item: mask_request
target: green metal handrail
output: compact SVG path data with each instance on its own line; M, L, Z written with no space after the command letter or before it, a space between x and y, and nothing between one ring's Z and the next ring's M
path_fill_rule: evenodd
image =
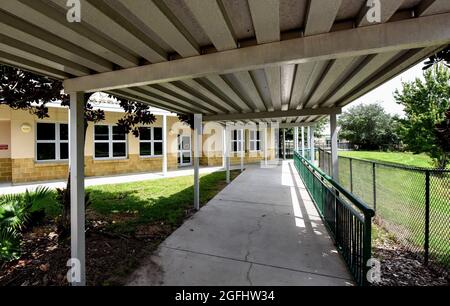
M294 154L294 164L302 179L320 215L328 229L357 283L361 285L367 285L367 274L368 270L367 263L371 256L371 224L372 218L375 214L373 210L358 198L349 192L338 183L296 151Z

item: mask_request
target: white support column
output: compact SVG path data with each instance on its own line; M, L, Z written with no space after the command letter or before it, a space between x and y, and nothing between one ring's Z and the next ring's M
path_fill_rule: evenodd
M298 127L294 127L294 150L296 153L299 149L298 142Z
M286 132L285 134L286 129L284 127L282 132L283 134L283 158L285 161L286 157L286 134L285 136Z
M230 178L230 163L231 137L231 130L228 124L225 128L226 139L225 148L226 148L225 152L226 168L226 182L229 183L230 183L231 179Z
M163 141L163 149L162 147L163 155L163 161L162 170L163 176L166 176L167 174L167 117L164 113L163 118Z
M267 135L268 129L265 125L263 131L260 131L263 133L264 137L263 150L264 148L264 158L265 166L267 166L268 156L268 139Z
M303 126L301 128L301 145L302 155L304 158L305 154L305 149L304 134L304 130L305 130Z
M85 136L84 129L84 94L81 92L70 93L69 130L69 154L70 176L70 191L71 211L70 215L71 223L71 258L70 263L71 267L69 273L71 285L82 286L86 285L85 256L85 200L84 177L84 140Z
M240 171L243 172L244 170L244 164L245 146L245 130L242 128L239 133L241 134L241 139L240 144L241 142L240 160Z
M226 125L225 125L221 127L223 127L222 136L222 154L223 152L222 161L222 165L223 169L226 169L227 161L226 157L227 155L227 144L226 146L227 140Z
M337 124L336 115L334 114L335 115L330 115L330 126L331 144L331 148L332 168L332 172L331 174L334 180L339 181L338 157L338 135Z
M315 160L315 153L314 136L314 127L312 126L310 130L310 150L311 162L314 162Z
M194 208L199 211L200 207L200 191L199 170L199 164L201 152L202 124L202 114L194 114Z

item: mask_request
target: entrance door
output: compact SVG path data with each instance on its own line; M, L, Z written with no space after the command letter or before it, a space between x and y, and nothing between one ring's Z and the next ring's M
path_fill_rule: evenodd
M191 136L182 135L178 135L178 152L179 150L178 157L178 164L181 166L187 166L192 165L192 161L191 140Z

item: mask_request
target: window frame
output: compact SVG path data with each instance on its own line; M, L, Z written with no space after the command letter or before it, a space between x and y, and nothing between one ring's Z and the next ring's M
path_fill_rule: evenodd
M64 159L61 158L61 152L60 145L66 143L69 147L70 140L70 136L68 131L68 140L62 140L61 138L60 129L60 125L65 124L69 130L69 124L65 122L54 122L40 121L36 121L35 124L35 145L34 143L35 162L40 163L68 162L69 160L70 149L68 149L68 157ZM38 124L53 124L55 127L55 139L51 140L38 140ZM42 160L38 159L38 144L43 144L41 143L48 144L55 144L55 159L48 159Z
M249 151L252 152L260 152L261 150L261 132L257 130L249 130ZM253 131L255 136L256 135L255 139L253 138L252 137L252 133ZM252 144L254 144L255 145L255 149L252 149ZM259 144L259 148L258 150L258 146ZM259 138L258 136L259 134Z
M154 144L157 143L161 143L163 148L164 146L164 135L162 135L162 139L160 140L155 140L155 135L154 130L155 128L159 128L161 129L161 133L164 133L163 128L158 126L155 127L151 126L141 126L138 128L146 128L150 129L151 133L150 136L151 134L150 140L143 140L141 139L141 135L139 135L139 154L140 158L154 158L163 157L163 149L161 153L161 154L156 155L154 149ZM142 155L141 152L140 147L141 143L150 143L151 147L151 154L149 155Z
M96 160L119 160L128 159L129 150L128 145L128 134L125 134L125 139L123 140L113 140L113 127L118 126L114 124L96 124L94 125L93 126L93 159ZM96 143L108 143L108 147L109 155L108 157L96 157L95 147ZM96 140L95 135L95 127L97 126L108 126L108 140ZM113 152L113 144L115 143L125 143L125 156L114 157Z
M244 133L244 129L233 129L231 132L231 152L234 153L239 153L244 152L245 145L245 141L244 137L245 137ZM237 149L239 148L239 142L241 143L240 146L241 150L240 150L234 150L234 143L237 143ZM236 139L234 138L235 132L240 132L235 134L237 135L239 134L241 135L240 139Z

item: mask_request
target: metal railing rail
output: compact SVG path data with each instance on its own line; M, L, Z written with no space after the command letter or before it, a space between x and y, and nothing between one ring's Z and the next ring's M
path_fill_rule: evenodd
M360 285L367 285L368 260L371 258L371 224L374 211L363 202L348 191L326 174L297 152L294 152L294 164L302 179L312 199L336 244L356 282Z

